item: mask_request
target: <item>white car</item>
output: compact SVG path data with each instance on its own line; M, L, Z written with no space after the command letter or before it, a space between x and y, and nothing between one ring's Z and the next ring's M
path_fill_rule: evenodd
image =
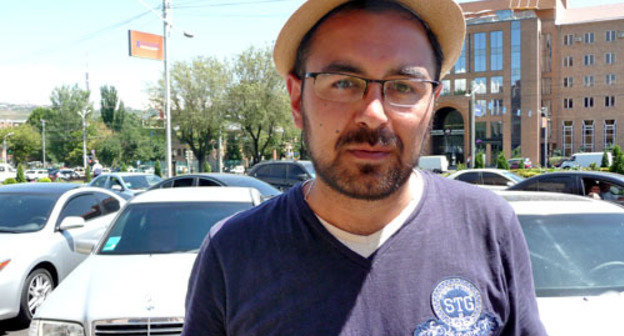
M458 171L448 176L449 179L453 179L476 185L487 189L496 190L503 190L524 180L525 179L507 170L490 168L484 168L482 169L467 169Z
M86 256L74 251L73 242L78 239L98 239L104 232L121 206L126 202L111 191L93 188L84 188L77 184L63 183L23 183L0 187L0 320L17 317L21 323L28 322L49 294Z
M0 183L4 182L7 178L16 178L16 176L17 172L16 172L15 168L14 168L8 164L0 164Z
M540 315L549 336L620 335L624 334L624 321L621 316L624 303L624 208L612 203L575 195L539 192L503 191L499 192L513 207L521 224L529 248Z
M49 174L47 170L45 169L32 169L34 170L29 170L25 171L25 176L27 181L35 181L41 178L48 178Z
M129 202L94 249L94 253L61 284L38 311L30 326L29 335L81 335L85 336L106 335L179 335L182 329L185 312L184 304L190 273L199 248L205 236L213 225L222 219L260 203L260 193L254 188L214 187L210 188L180 188L152 190L138 195ZM86 252L94 247L83 241L78 243L80 249Z

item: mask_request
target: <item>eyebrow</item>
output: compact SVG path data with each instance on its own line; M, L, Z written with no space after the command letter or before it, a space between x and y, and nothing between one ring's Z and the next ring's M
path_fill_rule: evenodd
M420 79L424 79L429 80L430 78L427 73L420 69L416 67L410 66L403 66L391 70L383 77L394 76L402 76ZM354 65L346 63L340 62L334 62L322 68L321 72L329 72L348 73L352 73L357 75L364 76L365 72L360 68Z
M322 72L344 72L357 74L362 75L364 74L364 71L358 67L351 64L344 63L338 62L334 62L322 68Z

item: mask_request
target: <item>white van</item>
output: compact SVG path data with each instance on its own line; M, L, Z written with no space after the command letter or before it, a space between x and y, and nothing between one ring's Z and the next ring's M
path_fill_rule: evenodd
M602 162L603 152L587 152L585 153L576 153L571 156L569 160L562 162L561 167L562 169L577 168L590 168L591 163L595 163L596 167L600 167ZM612 154L609 152L607 152L608 159L610 167L612 161Z
M16 178L17 172L16 174L16 170L13 167L8 164L0 164L0 183L2 183L8 178Z
M430 170L437 173L440 173L448 171L449 162L445 155L435 155L433 156L421 156L418 164L418 168L422 170Z

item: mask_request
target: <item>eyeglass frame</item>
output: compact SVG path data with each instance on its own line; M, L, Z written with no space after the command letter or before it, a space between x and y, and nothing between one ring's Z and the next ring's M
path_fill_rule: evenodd
M384 98L384 102L386 102L385 83L400 80L404 80L418 82L430 83L432 86L432 95L441 84L441 82L439 81L417 78L404 78L382 79L373 79L365 78L360 76L338 72L306 72L304 75L304 79L311 78L315 80L320 75L340 75L347 76L359 79L365 81L365 86L360 99L364 97L368 91L369 83L378 83L381 85L382 97ZM407 105L395 104L388 101L387 103L392 106L396 107L411 108L415 107L418 104L411 105ZM355 102L356 100L352 101Z

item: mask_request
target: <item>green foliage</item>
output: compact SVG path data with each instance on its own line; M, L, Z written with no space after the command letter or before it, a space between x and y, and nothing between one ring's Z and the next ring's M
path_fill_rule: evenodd
M591 162L589 166L589 169L593 171L597 170L597 164L595 162Z
M23 166L20 162L17 167L17 173L16 178L17 182L22 183L27 182L24 172Z
M212 172L212 170L211 166L209 162L205 162L204 165L204 172Z
M601 165L600 167L602 168L609 167L609 162L608 151L609 150L605 149L602 158Z
M11 184L15 184L18 183L16 179L11 177L9 177L4 180L3 184L7 185Z
M40 159L41 147L41 136L35 128L29 124L26 123L19 126L5 129L0 132L0 136L5 137L3 136L11 132L14 134L6 138L7 146L7 150L11 152L13 156L13 160L16 162L26 162L35 159Z
M51 179L47 177L42 177L44 178L40 178L36 181L39 182L47 183L51 182Z
M128 170L126 163L122 162L120 166L120 171L123 172L127 172Z
M27 124L28 124L37 129L38 132L41 132L42 128L41 120L50 121L54 112L51 108L43 107L38 107L33 109L30 114L27 120Z
M462 163L459 163L457 166L457 171L464 170L468 169L467 168L466 164Z
M624 174L624 154L621 149L617 144L613 148L613 160L612 164L609 169L610 172L621 173L619 174Z
M85 183L87 183L91 182L92 179L91 166L87 165L87 166L85 170Z
M230 160L237 161L242 160L241 147L242 143L240 135L236 132L228 132L227 136L227 140L225 156L225 160Z
M485 168L485 153L481 151L480 151L476 153L474 168Z
M509 164L504 154L505 153L501 151L498 156L497 159L497 168L500 169L510 170Z
M159 160L157 160L155 164L154 174L160 177L162 177L162 171L161 164Z

